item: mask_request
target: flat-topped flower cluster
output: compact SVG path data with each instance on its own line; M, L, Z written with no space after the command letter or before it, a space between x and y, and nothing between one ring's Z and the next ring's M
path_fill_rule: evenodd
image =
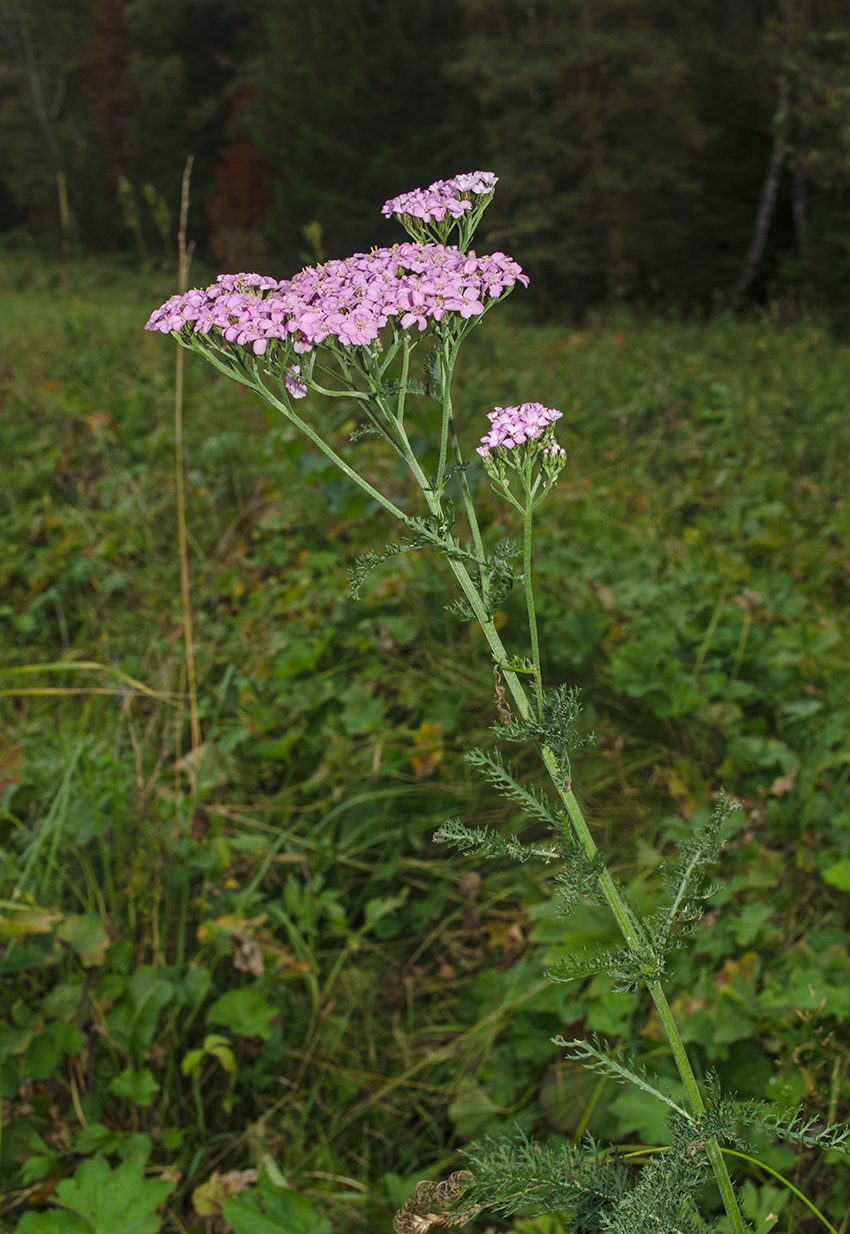
M426 222L436 221L442 222L447 214L453 219L457 219L474 207L472 199L492 194L498 179L494 173L477 171L472 173L465 173L448 180L438 180L425 189L419 188L386 201L381 212L388 217L392 215L408 215Z
M544 407L541 403L532 402L512 407L497 407L488 414L492 426L490 430L481 440L481 444L477 448L477 452L486 459L492 451L500 447L510 449L543 436L547 427L562 417L562 412L556 409ZM553 444L549 448L551 452L562 452L561 448Z
M409 242L304 269L291 280L279 281L254 274L223 275L210 287L174 296L151 315L145 329L169 333L189 329L196 334L219 334L226 342L252 348L256 355L264 354L271 339L288 341L296 353L303 354L331 338L346 346L371 344L390 319L397 319L403 330L415 325L422 332L430 322L440 322L447 313L465 319L483 313L488 305L511 289L518 280L527 286L528 280L515 260L500 252L481 257L439 244Z

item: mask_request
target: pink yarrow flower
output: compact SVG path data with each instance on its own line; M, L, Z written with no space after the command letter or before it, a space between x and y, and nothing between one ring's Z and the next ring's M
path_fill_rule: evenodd
M382 327L395 318L404 330L415 326L419 331L453 313L463 320L482 314L492 300L500 298L518 282L527 285L528 280L517 263L502 253L479 257L442 244L409 242L305 269L290 280L280 281L254 274L221 275L212 286L173 297L152 314L145 328L166 333L189 332L265 355L272 340L280 340L288 354L304 355L326 340L346 347L372 345Z
M547 428L563 415L558 409L547 408L539 403L525 403L514 407L496 407L488 416L491 422L491 429L482 439L477 451L485 460L493 450L500 448L511 449L541 437ZM555 443L550 443L544 450L552 457L559 457L565 452Z
M459 218L474 205L471 198L491 195L499 178L494 173L478 171L459 175L449 180L437 180L426 189L416 189L388 200L381 209L386 218L394 214L411 216L427 223L433 221L442 222L447 214L454 219Z

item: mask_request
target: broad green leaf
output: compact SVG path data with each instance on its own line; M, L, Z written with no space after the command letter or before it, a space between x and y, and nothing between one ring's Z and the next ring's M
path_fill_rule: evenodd
M272 1020L276 1013L267 1003L260 992L251 986L230 991L214 1002L208 1010L206 1018L207 1023L222 1025L243 1036L257 1036L268 1040Z
M609 1109L618 1119L618 1135L628 1137L638 1132L644 1143L651 1145L668 1145L671 1141L671 1133L666 1121L670 1108L655 1096L634 1086L629 1086L619 1093L610 1104ZM680 1105L686 1104L687 1099L683 1085L677 1080L665 1079L663 1086L673 1100Z
M308 1200L288 1187L280 1187L272 1183L267 1167L262 1167L260 1174L260 1196L262 1204L271 1219L277 1223L279 1227L293 1234L327 1234L330 1229L329 1222L320 1217Z
M82 1218L93 1234L157 1234L162 1222L156 1210L174 1188L174 1184L163 1180L145 1180L143 1162L137 1158L125 1161L113 1172L102 1157L85 1160L72 1178L64 1180L57 1185L55 1202L70 1210Z
M77 1136L74 1141L73 1148L74 1153L79 1155L90 1154L110 1154L116 1152L120 1143L120 1136L99 1122L90 1122Z
M28 1212L23 1215L16 1228L16 1234L91 1234L88 1228L80 1218L74 1214L60 1209L49 1209L42 1212Z
M182 1004L193 1005L202 1001L212 984L212 975L206 968L196 967L190 969L176 985L175 992L176 1001Z
M56 939L69 945L79 957L84 967L91 967L103 965L110 942L106 922L94 915L68 915L56 931Z
M148 1160L153 1150L153 1142L147 1134L139 1132L126 1134L118 1148L118 1154L122 1160L137 1159L145 1164Z
M485 1089L479 1087L462 1093L449 1105L448 1114L454 1125L458 1135L465 1138L472 1136L494 1117L504 1113L504 1109L495 1103Z
M328 1222L320 1217L310 1203L296 1192L273 1187L269 1185L260 1192L253 1189L227 1199L223 1211L224 1218L233 1228L236 1234L328 1234L330 1227Z
M753 1223L754 1234L769 1234L777 1228L778 1216L791 1198L792 1193L786 1188L769 1182L758 1187L752 1180L747 1179L742 1187L739 1197L745 1219ZM730 1234L729 1218L724 1216L720 1218L716 1228L719 1234Z
M41 1032L34 1036L28 1046L24 1062L24 1074L33 1079L40 1080L47 1079L60 1064L64 1056L76 1054L82 1046L84 1040L83 1035L75 1025L55 1020Z
M41 1003L40 1009L42 1014L49 1018L69 1020L75 1016L81 1000L85 986L83 982L61 983L54 987Z
M371 926L385 916L396 911L399 907L403 906L407 898L406 889L402 894L375 898L368 901L365 908L365 920L367 925Z
M155 1096L160 1090L160 1086L151 1071L147 1068L137 1071L130 1068L126 1068L112 1079L109 1086L111 1092L117 1096L127 1098L137 1105L145 1107L151 1104Z
M20 1167L21 1182L26 1187L45 1178L56 1161L56 1155L50 1155L30 1156Z
M175 989L174 984L159 976L156 970L148 966L144 966L136 971L128 981L125 993L106 1018L106 1025L115 1044L126 1053L131 1053L138 1063L142 1062L146 1051L154 1037L160 1013L173 998Z
M204 1053L203 1049L193 1049L186 1054L181 1061L181 1071L184 1076L200 1074L200 1068Z
M24 1054L33 1036L31 1030L15 1028L5 1023L0 1023L0 1057Z

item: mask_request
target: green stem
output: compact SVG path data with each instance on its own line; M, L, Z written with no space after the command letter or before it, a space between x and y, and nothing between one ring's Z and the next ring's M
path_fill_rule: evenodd
M454 423L451 388L454 360L447 347L444 353L441 373L443 409L440 460L435 487L440 494L444 483L447 447L450 442L455 467L459 478L464 507L477 556L482 564L486 559L483 541L467 477L463 458ZM481 593L484 598L485 608L489 606L490 585L486 565L480 564L479 569Z
M253 386L266 400L280 411L298 428L351 480L367 493L386 510L406 525L409 521L405 514L352 468L303 420L293 410L278 399L259 381Z
M725 1154L737 1157L749 1162L758 1168L770 1174L782 1183L810 1209L823 1223L832 1234L840 1234L820 1211L798 1188L782 1175L761 1160L735 1150L723 1147L721 1151Z
M192 1072L192 1086L196 1109L196 1125L199 1136L206 1136L207 1130L204 1113L204 1109L198 1073Z
M401 378L395 417L399 428L403 426L409 369L409 364L411 348L409 337L405 334Z
M486 556L483 541L474 505L454 424L452 409L449 401L448 414L449 433L454 458L457 469L465 511L472 536L476 554L480 562L485 562ZM485 607L489 607L490 582L486 567L482 564L479 568L480 585Z
M439 460L435 483L436 492L441 492L445 478L450 426L452 419L451 385L454 362L449 352L448 345L444 345L441 355L440 364L440 377L442 400L442 417Z
M524 517L523 556L523 579L533 662L535 670L535 685L538 713L542 720L544 706L544 700L542 682L542 671L539 644L539 639L531 571L533 519L532 492L527 490Z

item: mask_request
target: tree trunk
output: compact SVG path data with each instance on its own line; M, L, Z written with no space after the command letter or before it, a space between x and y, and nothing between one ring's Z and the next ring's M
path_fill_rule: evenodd
M773 124L774 132L770 154L754 223L753 232L741 273L734 287L735 296L739 298L745 294L752 282L764 252L767 236L775 205L780 175L784 159L784 141L788 118L790 99L790 92L788 80L784 76L780 83L776 111Z

